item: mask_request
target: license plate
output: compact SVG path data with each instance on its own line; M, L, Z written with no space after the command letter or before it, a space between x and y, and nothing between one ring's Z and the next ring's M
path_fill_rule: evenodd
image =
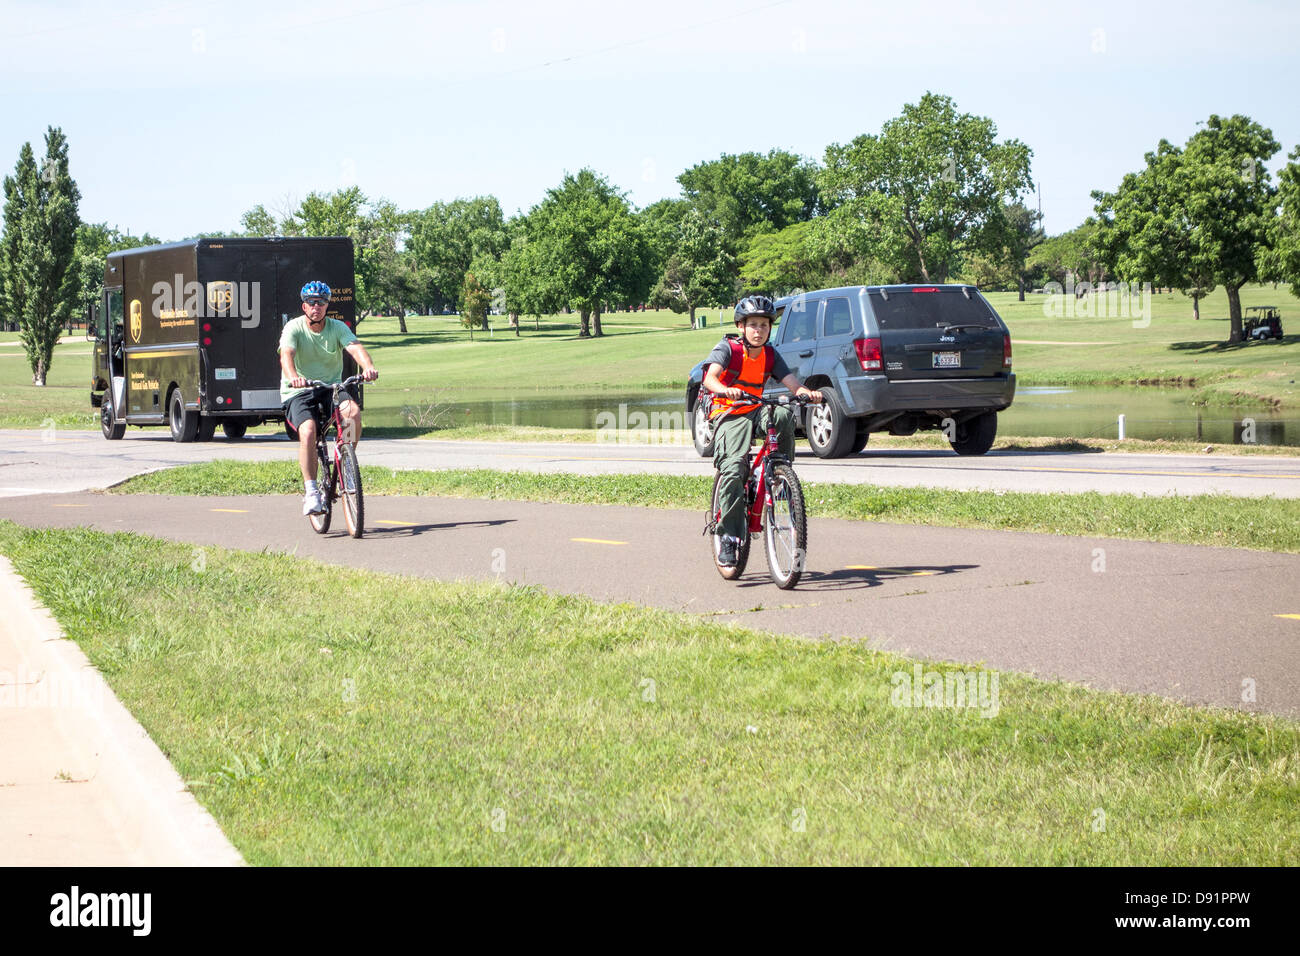
M961 368L961 352L932 352L933 360L932 368Z

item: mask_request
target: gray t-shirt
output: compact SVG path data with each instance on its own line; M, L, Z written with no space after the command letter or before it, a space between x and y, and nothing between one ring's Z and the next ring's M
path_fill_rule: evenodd
M725 372L731 362L731 354L730 337L724 337L714 348L707 359L704 371L707 376L709 364L719 364ZM774 361L770 376L779 382L792 372L779 353L774 350Z

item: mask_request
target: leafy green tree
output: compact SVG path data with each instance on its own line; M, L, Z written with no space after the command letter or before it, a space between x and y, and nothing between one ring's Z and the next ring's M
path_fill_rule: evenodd
M45 386L59 332L77 305L79 276L73 265L80 193L69 172L67 139L58 127L48 127L45 137L46 155L38 173L28 144L21 150L15 178L5 180L6 205L15 203L18 234L12 260L6 250L5 286L10 305L19 304L20 336L37 386ZM6 209L6 228L12 219Z
M719 159L695 165L678 176L686 201L705 218L719 224L726 238L733 246L745 237L757 232L778 231L794 223L810 219L819 209L816 165L791 153L774 149L765 154L750 152L735 155L723 154Z
M1108 274L1106 264L1094 245L1099 226L1093 219L1072 230L1044 240L1031 251L1027 260L1027 272L1037 282L1051 280L1064 285L1088 283L1094 286L1106 279Z
M1288 156L1288 164L1279 172L1277 198L1279 205L1279 215L1270 223L1270 243L1260 254L1260 279L1272 281L1284 281L1290 283L1292 295L1300 296L1300 147L1296 147Z
M266 209L262 204L258 204L243 214L241 218L241 224L244 236L255 237L273 237L281 234L280 227L275 216Z
M474 327L486 329L486 319L492 300L492 293L472 271L468 271L465 276L461 294L460 316L463 327L469 330L472 341Z
M581 323L580 337L601 336L600 314L605 302L644 302L655 279L650 270L651 252L640 221L631 212L625 196L588 168L575 175L568 174L529 215L531 237L527 246L531 273L538 283L539 297L578 309Z
M691 327L695 325L697 308L703 305L727 303L736 298L735 260L729 251L721 228L692 209L681 222L676 249L670 256L650 297L650 302L658 307L666 306L676 313L689 312Z
M1131 281L1144 280L1186 289L1208 290L1218 283L1223 284L1229 300L1230 342L1242 341L1241 286L1260 277L1260 264L1269 265L1270 240L1275 229L1276 192L1264 163L1281 148L1269 130L1240 114L1225 119L1212 114L1203 128L1192 135L1182 151L1162 139L1141 172L1127 175L1115 194L1093 193L1101 226L1096 247L1122 278Z
M931 282L944 282L964 251L997 253L1006 234L1005 206L1030 187L1030 149L1018 140L996 141L996 125L988 118L959 113L950 97L926 93L918 104L906 104L901 116L885 123L880 135L862 134L846 145L833 144L826 149L825 166L818 178L822 199L832 209L824 228L840 231L858 243L863 255L891 265L901 277Z
M26 310L27 292L20 272L23 250L23 214L36 189L37 171L34 156L30 143L25 143L21 149L13 177L4 177L5 204L3 240L0 246L0 276L4 298L0 302L8 328L17 329Z
M437 296L449 303L459 301L465 275L475 258L485 254L499 260L509 246L509 239L499 201L492 195L471 198L435 203L427 209L413 215L409 246L422 267L429 272Z

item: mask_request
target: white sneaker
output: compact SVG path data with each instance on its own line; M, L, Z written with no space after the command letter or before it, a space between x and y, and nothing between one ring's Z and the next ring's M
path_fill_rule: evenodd
M303 515L305 516L324 513L326 510L322 494L319 491L306 493L304 497L303 510Z

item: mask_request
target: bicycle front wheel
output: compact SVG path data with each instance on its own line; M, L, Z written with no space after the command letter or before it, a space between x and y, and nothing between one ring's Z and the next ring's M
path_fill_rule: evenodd
M339 488L343 503L345 517L349 533L353 538L361 538L364 533L364 504L361 477L354 446L350 444L341 444L338 448L340 460Z
M778 461L771 466L771 499L765 507L764 532L769 573L773 581L781 589L793 588L801 577L805 561L807 538L804 498L801 485L791 464Z

